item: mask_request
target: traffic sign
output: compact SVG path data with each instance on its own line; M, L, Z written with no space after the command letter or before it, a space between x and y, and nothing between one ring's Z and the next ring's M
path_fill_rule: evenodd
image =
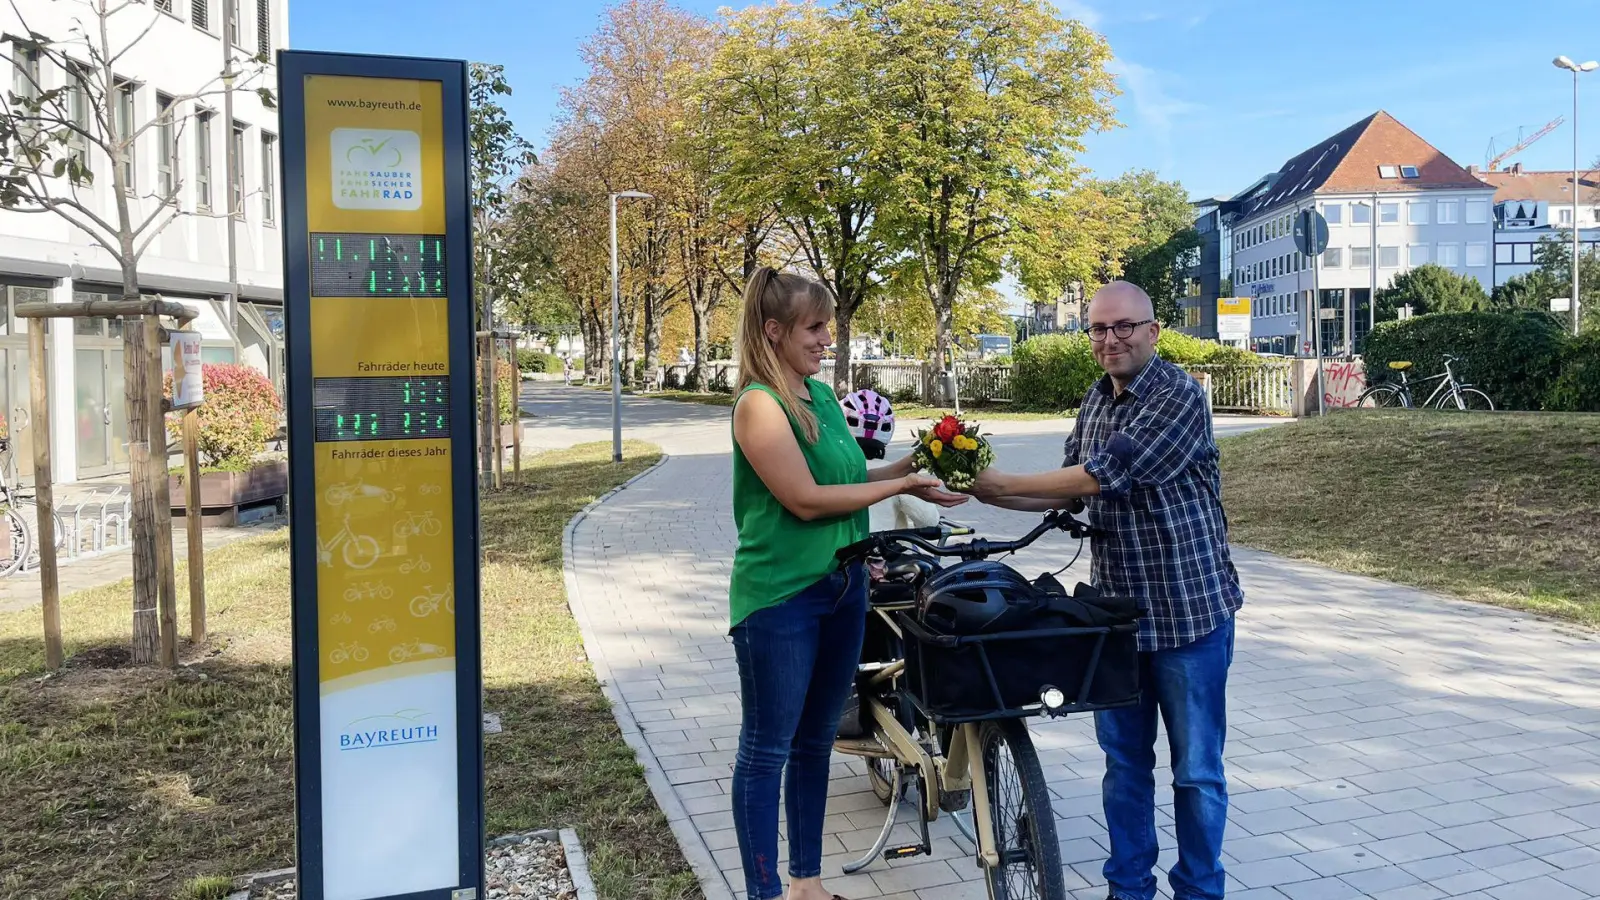
M483 896L481 694L471 241L467 165L467 69L466 62L284 51L279 54L291 492L298 896L307 900L363 900L396 897L435 900Z
M1297 214L1294 219L1293 237L1296 246L1302 254L1314 257L1319 255L1327 248L1329 241L1328 225L1322 214L1313 209L1306 209Z

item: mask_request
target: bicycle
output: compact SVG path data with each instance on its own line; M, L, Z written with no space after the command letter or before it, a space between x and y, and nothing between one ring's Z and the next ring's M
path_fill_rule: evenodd
M364 582L359 585L346 588L342 595L346 602L355 602L365 599L387 600L393 596L393 590L385 583Z
M325 499L329 506L339 506L361 497L380 499L383 503L393 503L397 499L395 491L368 485L359 479L352 483L341 483L330 486L325 492Z
M1441 381L1421 406L1444 410L1471 411L1494 411L1493 403L1486 393L1468 384L1457 381L1451 364L1461 362L1457 357L1446 355L1444 359L1445 372L1414 382L1419 386L1436 380ZM1414 367L1411 361L1391 361L1387 367L1400 376L1399 384L1384 382L1371 386L1359 396L1356 406L1360 408L1417 408L1407 372Z
M344 561L347 567L357 569L369 568L376 563L382 552L377 540L371 536L354 534L349 525L350 515L345 515L342 529L326 542L319 541L319 560L322 565L332 566L334 549L340 549Z
M364 662L369 658L369 651L358 643L352 642L342 642L328 654L330 664L337 665L352 661L357 663Z
M432 615L442 607L450 614L454 614L453 591L449 587L439 592L433 592L430 585L425 585L423 589L424 593L415 597L410 601L409 610L414 617L422 618Z
M389 661L396 664L408 661L414 658L433 658L445 655L448 651L442 646L419 642L412 642L408 644L394 646L389 653Z
M37 552L37 520L38 508L31 498L23 495L14 452L8 437L0 437L0 521L9 539L0 536L0 577L10 576L21 570ZM64 521L58 512L52 510L55 548L59 551L66 546L67 536Z
M396 522L394 526L394 533L397 538L403 538L409 536L436 536L443 530L440 521L430 512L421 514L409 512L404 520Z
M936 558L955 557L964 562L1020 551L1049 531L1064 531L1084 541L1090 530L1066 512L1055 511L1020 540L949 543L949 537L974 533L953 525L879 532L838 552L840 561L881 559L882 578L870 587L869 635L857 673L856 696L865 737L838 736L833 749L868 760L868 781L887 810L885 825L866 854L842 867L846 875L861 871L881 856L890 861L933 852L927 826L946 811L971 844L993 900L1063 900L1067 897L1048 786L1024 718L1055 716L1137 704L1137 622L1097 627L1064 627L961 636L936 634L917 618L922 585L942 570ZM908 784L917 785L921 840L905 846L887 847ZM1120 672L1095 681L1109 659ZM1044 650L1052 660L1040 667L1033 658ZM973 686L990 699L971 700ZM957 699L959 682L967 699Z

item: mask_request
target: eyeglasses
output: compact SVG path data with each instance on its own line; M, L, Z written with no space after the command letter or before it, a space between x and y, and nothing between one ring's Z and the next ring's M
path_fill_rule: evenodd
M1135 322L1118 322L1111 326L1096 324L1090 326L1087 330L1091 340L1097 342L1104 342L1108 331L1114 332L1119 339L1127 339L1131 336L1135 328L1153 323L1154 319L1148 319Z

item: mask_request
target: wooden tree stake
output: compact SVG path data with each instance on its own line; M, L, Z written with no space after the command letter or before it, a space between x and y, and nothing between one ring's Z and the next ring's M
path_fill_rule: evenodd
M46 321L36 320L29 323L30 397L34 462L40 583L41 589L46 665L52 671L59 669L64 662L61 626L53 508L53 487L50 442L50 420L46 372Z

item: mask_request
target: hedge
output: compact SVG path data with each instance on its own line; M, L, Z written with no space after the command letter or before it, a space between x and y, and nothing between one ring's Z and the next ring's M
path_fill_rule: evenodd
M1549 314L1539 311L1439 312L1405 320L1380 323L1367 338L1362 352L1371 383L1391 377L1387 365L1393 361L1409 361L1415 364L1407 376L1412 382L1444 372L1444 355L1458 358L1452 369L1459 380L1473 384L1490 396L1499 410L1540 410L1557 375L1568 339L1562 327ZM1420 405L1437 384L1420 385L1413 394Z
M533 374L559 374L563 371L562 362L559 356L555 354L541 352L525 348L518 348L517 353L518 368L524 373ZM575 362L575 369L580 364Z
M258 370L248 365L207 363L202 365L204 404L197 408L198 451L208 466L237 471L248 469L268 438L277 430L282 409L282 404L271 382ZM175 413L167 416L165 422L169 436L174 441L181 440L183 415ZM169 370L164 377L164 394L169 400L172 395L172 374Z
M1078 407L1090 387L1104 374L1094 357L1090 340L1081 334L1039 334L1016 347L1011 386L1013 405L1024 408L1058 410ZM1179 366L1247 366L1263 363L1262 358L1248 351L1164 329L1157 340L1157 352L1162 358Z
M1600 331L1590 330L1576 338L1568 340L1558 363L1557 371L1546 394L1545 408L1554 411L1583 412L1600 412Z

